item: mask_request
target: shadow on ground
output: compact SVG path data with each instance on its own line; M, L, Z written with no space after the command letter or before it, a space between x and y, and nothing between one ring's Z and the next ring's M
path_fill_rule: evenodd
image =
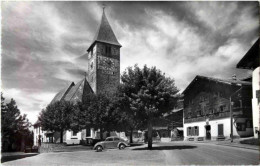
M193 149L198 147L196 146L192 146L185 145L181 146L165 146L153 147L152 150L176 150L189 149ZM141 148L137 148L131 150L149 150L148 147L143 147Z
M6 156L2 156L1 160L1 164L2 163L10 161L24 158L28 157L32 157L33 156L38 155L38 153L33 153L35 154L28 154L16 155Z
M93 146L86 146L80 145L77 145L73 146L66 146L62 148L53 150L52 152L73 152L82 151L86 151L93 150Z
M130 143L131 148L132 147L144 145L144 143Z

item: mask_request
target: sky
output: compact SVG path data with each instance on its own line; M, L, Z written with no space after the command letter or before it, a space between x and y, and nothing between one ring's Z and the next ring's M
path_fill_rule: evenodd
M72 82L77 82L83 78L87 68L86 50L90 46L101 20L103 3L106 7L105 12L110 24L121 46L121 73L128 67L137 64L141 67L147 63L148 67L155 66L174 80L181 93L197 75L209 76L218 78L229 79L235 73L239 79L251 75L251 71L235 68L236 65L258 38L258 2L104 2L7 2L2 2L1 73L1 86L3 94L7 101L14 98L21 112L26 114L31 122L35 122L40 111L48 105L58 91L64 88Z

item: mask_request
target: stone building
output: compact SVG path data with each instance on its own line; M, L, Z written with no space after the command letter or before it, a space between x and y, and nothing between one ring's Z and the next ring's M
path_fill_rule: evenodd
M260 73L260 69L259 65L260 63L259 42L259 38L239 62L236 67L242 69L252 70L252 76L249 77L248 80L253 82L252 83L253 87L252 88L252 109L253 119L254 133L254 137L257 138L259 137L259 124L260 104L260 81L259 77Z
M229 139L231 135L231 114L230 112L232 108L233 114L233 137L247 137L253 135L252 118L251 94L252 88L251 82L246 81L242 81L235 78L225 80L221 79L214 78L201 76L196 76L194 79L183 92L184 98L184 126L183 124L184 138L186 140L202 140L206 139L210 140Z
M93 40L87 50L87 52L84 56L88 58L87 76L77 83L72 82L68 87L66 87L56 94L51 103L62 100L69 101L74 103L86 100L86 95L92 93L96 94L101 93L111 93L115 92L116 88L120 83L120 50L121 46L116 37L108 21L104 9L103 12L101 22ZM75 133L72 131L68 131L64 132L63 141L69 144L78 144L80 140L84 140L89 138L94 139L100 138L100 133L92 128L91 128L80 131L82 132ZM58 132L53 133L45 131L42 131L39 122L34 124L35 137L34 141L36 145L39 138L44 142L60 142L60 137ZM124 138L124 133L112 133L112 135L119 134ZM107 133L103 133L104 139Z

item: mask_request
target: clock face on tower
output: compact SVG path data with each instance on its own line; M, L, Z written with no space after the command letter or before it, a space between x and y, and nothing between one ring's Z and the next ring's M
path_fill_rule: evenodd
M117 70L118 72L119 66L119 60L107 57L102 56L98 56L98 69L101 69L104 73L114 75Z

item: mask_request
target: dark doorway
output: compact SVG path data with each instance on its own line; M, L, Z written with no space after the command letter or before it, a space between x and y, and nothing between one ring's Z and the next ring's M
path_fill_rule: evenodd
M223 132L223 124L218 124L218 136L223 136L224 135Z
M206 131L206 140L211 140L211 126L210 125L206 125L205 127Z

